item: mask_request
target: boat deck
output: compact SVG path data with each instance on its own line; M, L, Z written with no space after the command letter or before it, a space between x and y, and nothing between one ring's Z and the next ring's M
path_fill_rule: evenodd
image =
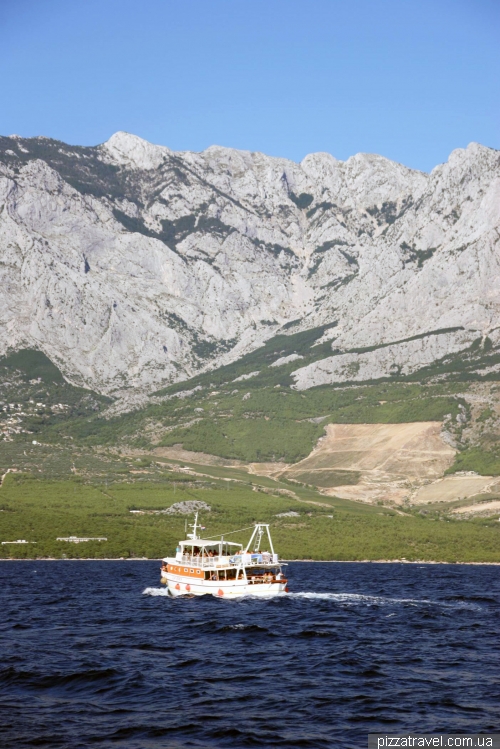
M232 556L211 556L181 555L170 558L165 558L164 561L170 564L183 564L202 569L216 569L222 567L238 567L244 565L245 567L254 566L274 566L278 564L278 554L263 553L239 554Z

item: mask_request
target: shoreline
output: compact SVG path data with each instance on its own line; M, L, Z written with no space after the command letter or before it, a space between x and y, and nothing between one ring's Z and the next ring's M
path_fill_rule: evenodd
M302 559L281 559L281 563L323 563L328 564L332 563L337 564L406 564L429 565L458 565L481 566L500 566L500 562L467 562L459 561L449 562L445 561L413 560L400 559L388 560L324 560ZM133 562L137 561L146 562L162 562L161 558L132 557L126 558L65 558L46 557L44 558L0 558L0 563L5 562L79 562L88 561L105 562L109 561L118 562Z

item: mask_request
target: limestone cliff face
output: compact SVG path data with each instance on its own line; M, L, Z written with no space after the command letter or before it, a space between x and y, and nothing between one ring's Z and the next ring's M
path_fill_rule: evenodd
M23 347L39 348L58 364L69 379L107 393L153 389L241 357L294 320L293 332L335 322L325 335L332 339L332 357L301 368L297 357L296 385L302 388L333 381L368 379L396 371L413 371L488 336L494 347L498 342L500 295L500 153L476 144L453 152L447 162L426 175L375 155L359 154L341 163L328 154L310 154L299 165L288 160L213 146L202 153L178 153L119 132L106 143L94 148L75 147L47 139L0 138L0 353ZM383 346L370 354L347 353L350 349Z

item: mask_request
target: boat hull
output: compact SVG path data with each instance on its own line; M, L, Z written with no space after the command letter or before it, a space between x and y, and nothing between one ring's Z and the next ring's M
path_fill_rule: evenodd
M287 594L287 581L270 583L250 583L246 581L218 581L204 580L196 581L167 574L162 574L161 581L167 585L169 593L174 597L196 595L211 595L222 598L232 598L251 595L257 597L268 598Z

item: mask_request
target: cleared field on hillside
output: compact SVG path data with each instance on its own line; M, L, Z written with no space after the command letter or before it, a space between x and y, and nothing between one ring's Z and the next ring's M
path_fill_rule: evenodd
M412 497L412 504L425 504L441 502L449 502L467 498L483 493L492 489L494 485L499 485L498 478L479 476L464 476L450 475L432 483L421 487Z
M367 502L382 501L402 502L410 493L415 484L440 477L454 462L455 450L444 443L440 436L441 422L417 422L397 424L327 424L326 434L307 458L281 471L278 475L287 479L306 480L312 484L325 488L328 493L343 497ZM343 483L338 480L343 474L349 479Z
M299 470L336 469L364 471L374 471L418 478L433 478L442 474L453 462L455 450L444 443L440 436L441 422L418 422L402 424L327 424L326 429L326 436L320 440L317 446L309 456L284 472L289 473Z

